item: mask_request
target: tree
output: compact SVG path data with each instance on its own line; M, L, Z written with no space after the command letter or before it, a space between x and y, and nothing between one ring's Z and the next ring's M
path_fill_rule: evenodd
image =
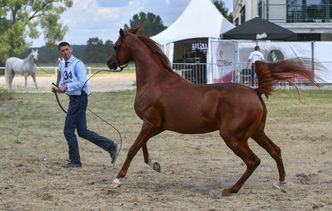
M105 61L110 58L110 57L114 52L114 47L113 49L114 45L113 42L111 40L107 40L104 45L105 51L106 59Z
M142 29L144 29L138 34L142 35L147 36L152 36L157 34L167 28L167 27L163 25L163 22L160 16L149 12L147 14L143 12L138 13L140 14L135 14L131 20L130 21L130 27L139 26L137 25L142 25ZM128 29L129 27L126 23L124 26L124 29Z
M229 10L225 7L225 3L221 0L213 0L213 2L214 4L224 17L227 19L232 23L233 23L233 17L232 13L229 13Z
M100 59L100 57L103 57L104 53L103 46L104 48L103 41L101 40L97 37L93 38L89 38L89 39L87 42L87 46L85 52L85 62L92 63L98 63L98 62Z
M35 39L39 37L41 33L39 30L40 28L44 35L47 46L54 46L56 42L63 39L65 32L69 29L60 23L60 14L64 12L68 8L72 6L72 0L0 0L0 60L4 59L10 56L18 55L28 48L32 44L27 41L29 39Z
M85 62L90 63L101 63L105 64L107 60L113 51L113 42L109 40L106 41L104 45L102 40L101 40L97 37L93 38L89 38L88 42L87 40L87 45L85 51Z

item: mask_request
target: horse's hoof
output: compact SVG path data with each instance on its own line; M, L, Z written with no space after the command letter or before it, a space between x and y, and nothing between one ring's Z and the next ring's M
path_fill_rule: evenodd
M273 188L275 188L281 191L282 192L286 192L284 185L287 183L284 181L276 181L272 183Z
M227 189L224 189L222 192L222 196L229 196L233 194L234 193L231 189L231 188Z
M156 161L153 165L153 170L154 170L160 173L161 171L161 167L159 163L157 162Z
M120 178L115 178L117 179L114 179L111 185L111 188L118 188L122 185L124 184L124 180L123 182Z
M149 166L154 170L160 173L161 171L161 167L159 163L157 161L153 160L149 160Z

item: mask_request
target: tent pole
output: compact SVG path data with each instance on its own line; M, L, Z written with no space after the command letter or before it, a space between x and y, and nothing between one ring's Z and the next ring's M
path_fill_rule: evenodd
M311 44L311 48L312 56L311 54L312 60L312 71L314 72L315 69L314 60L315 55L314 50L314 42L316 41L312 41Z

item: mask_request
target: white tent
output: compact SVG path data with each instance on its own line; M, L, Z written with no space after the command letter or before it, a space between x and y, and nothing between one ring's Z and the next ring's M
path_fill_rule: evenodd
M174 42L182 40L197 38L208 38L209 47L213 40L217 40L221 34L235 27L235 26L226 19L219 11L210 0L192 0L185 9L179 18L166 29L158 34L150 38L159 43L165 53L172 63L173 60ZM211 59L210 49L208 49L207 55L207 59L208 63Z
M194 38L219 38L220 34L234 28L234 25L229 22L219 11L210 0L191 0L191 1L177 20L166 29L158 34L152 37L151 38L159 44L163 45L177 41L182 40Z

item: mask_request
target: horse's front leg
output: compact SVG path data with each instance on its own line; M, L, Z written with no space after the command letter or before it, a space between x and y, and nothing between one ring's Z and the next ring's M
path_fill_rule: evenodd
M128 152L127 157L121 169L118 174L116 179L113 180L112 185L113 188L120 187L124 182L124 178L126 175L131 162L134 157L138 151L142 146L144 144L152 137L160 133L161 131L150 124L148 123L143 123L143 125L139 134L135 141L130 148Z
M149 157L149 155L146 143L142 145L143 154L144 158L144 162L149 165L152 169L158 172L161 172L161 167L159 163L157 161L153 160Z
M38 86L37 86L35 73L32 73L31 75L33 79L34 84L38 92Z

